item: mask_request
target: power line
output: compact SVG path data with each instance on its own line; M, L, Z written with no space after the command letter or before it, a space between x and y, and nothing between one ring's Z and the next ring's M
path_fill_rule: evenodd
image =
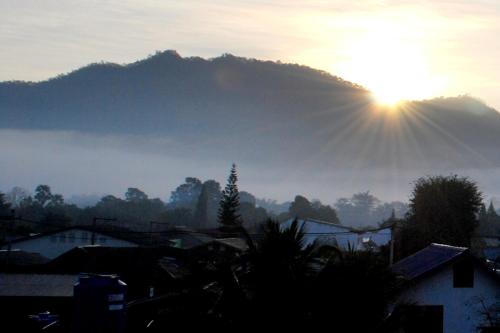
M194 230L189 230L173 229L161 231L146 231L126 230L122 227L118 227L114 225L110 225L102 227L97 227L94 223L91 225L76 225L64 227L59 224L56 224L45 221L39 221L27 219L20 217L4 217L0 216L0 220L19 221L35 224L39 226L47 226L57 228L62 232L70 229L74 229L78 228L94 230L97 232L119 234L131 234L140 235L138 234L150 235L159 234L157 235L177 233L178 234L201 234L209 236L212 233ZM350 231L322 232L301 232L305 235L340 235L372 233L385 229L387 228L380 228L376 229L363 231L356 231L348 230ZM98 220L113 221L119 221L115 218L93 218ZM264 232L251 232L247 235L253 236L264 235ZM58 230L48 231L52 233L58 232ZM153 222L156 224L164 224L161 222ZM68 222L64 220L59 220L62 222ZM57 221L56 219L51 221Z

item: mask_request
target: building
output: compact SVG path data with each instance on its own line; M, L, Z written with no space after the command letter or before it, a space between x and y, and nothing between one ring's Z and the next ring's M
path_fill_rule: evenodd
M305 238L305 246L317 242L320 244L325 244L337 246L341 249L346 250L350 249L359 250L377 250L382 246L390 244L392 232L390 228L358 230L345 226L328 222L312 219L298 219L299 227L304 226ZM289 227L295 219L290 219L282 224L282 228Z
M0 244L0 250L19 250L32 253L37 253L46 258L53 259L79 246L92 245L100 245L110 247L135 247L141 244L141 238L134 239L134 232L113 232L109 230L96 230L87 226L75 226L45 233L42 233L14 240L6 243Z
M500 281L498 276L480 261L471 255L469 249L438 244L431 245L393 265L392 270L406 279L407 285L398 297L398 302L401 306L397 307L392 316L392 321L396 322L395 317L407 317L403 325L394 331L401 332L456 333L489 332L489 327L499 323L500 303Z

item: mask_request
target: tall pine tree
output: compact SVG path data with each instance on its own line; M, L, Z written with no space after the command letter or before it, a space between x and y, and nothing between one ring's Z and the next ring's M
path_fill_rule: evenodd
M489 218L495 219L494 218L498 217L498 215L492 201L490 201L490 203L487 213Z
M241 217L239 213L239 193L237 185L237 181L238 179L236 169L236 165L233 163L227 183L222 193L218 215L218 220L221 225L229 227L240 226L242 223Z

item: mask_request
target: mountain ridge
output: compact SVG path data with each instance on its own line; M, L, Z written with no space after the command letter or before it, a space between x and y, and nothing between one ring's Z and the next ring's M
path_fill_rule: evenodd
M171 148L181 156L184 148L200 155L206 154L228 158L234 156L249 160L277 159L282 163L297 163L304 159L317 159L315 164L324 168L353 165L401 168L438 165L461 167L493 167L500 166L496 143L500 141L500 113L470 96L440 98L402 103L392 115L374 102L371 93L363 87L330 74L306 66L243 58L229 55L208 59L197 57L182 58L176 51L166 51L126 65L107 63L92 64L48 80L37 82L8 81L0 83L0 128L32 130L66 130L100 134L168 136L176 141L182 149Z

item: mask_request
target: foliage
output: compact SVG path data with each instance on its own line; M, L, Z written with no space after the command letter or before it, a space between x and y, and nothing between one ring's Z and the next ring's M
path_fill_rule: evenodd
M320 327L334 322L339 331L360 332L371 332L382 323L387 313L387 306L395 296L398 286L396 279L388 267L387 262L377 254L370 252L357 252L352 251L343 253L341 260L331 261L322 269L314 281L311 292L312 316L313 322Z
M366 226L371 225L373 226L379 224L388 218L394 212L397 217L403 217L408 209L407 205L405 203L397 201L383 203L368 191L356 193L350 198L339 198L334 205L338 213L340 219L343 224L353 226Z
M386 262L375 254L369 253L345 253L333 248L318 248L314 245L304 246L304 229L296 220L288 227L282 228L277 221L269 219L264 225L261 239L249 240L249 249L246 254L216 267L216 273L211 275L213 280L201 288L196 283L184 290L185 297L173 296L163 313L162 322L169 327L180 318L191 318L182 322L182 328L191 327L190 322L203 323L205 329L257 329L263 326L282 330L317 329L329 327L334 323L335 330L341 332L365 332L372 331L381 324L386 314L387 307L394 294L396 284Z
M200 195L202 187L202 183L198 178L192 177L187 177L184 183L178 186L175 191L171 192L171 195L169 205L170 208L185 208L194 209L197 201Z
M308 199L301 195L297 195L294 200L290 205L288 214L287 218L296 218L303 219L308 218L321 220L326 221L333 223L340 223L336 212L333 208L328 205L323 205L319 200L315 200L311 203Z
M268 219L268 215L266 210L261 207L257 207L253 204L249 202L242 202L240 205L240 212L242 220L245 221L245 226L248 230L257 231L262 224Z
M478 216L479 224L475 232L476 236L480 237L481 236L496 236L500 235L500 217L497 212L492 202L491 201L487 210L486 206L482 203Z
M3 217L9 217L11 214L11 205L8 201L7 203L6 197L4 193L0 192L0 218Z
M282 213L287 213L289 209L291 202L278 203L276 200L270 199L258 199L257 197L256 201L256 205L263 208L270 214L274 215L278 215Z
M471 236L478 223L477 217L482 203L482 195L475 183L467 178L454 175L450 176L434 176L417 179L410 200L410 209L405 222L401 231L400 246L400 255L404 256L415 252L434 242L457 246L470 246Z
M35 193L34 198L38 204L39 204L43 207L51 201L53 195L52 195L50 187L47 185L38 185L35 190Z
M304 247L304 230L302 225L300 228L296 219L288 228L281 229L279 223L270 219L264 225L263 236L254 249L250 254L250 265L249 284L254 296L252 300L254 310L259 318L267 322L271 322L283 316L292 316L297 320L305 315L303 308L307 295L307 287L308 279L312 276L315 259L313 246Z
M194 220L193 222L196 227L202 228L206 228L213 227L216 225L218 209L221 196L220 184L213 180L208 180L203 183L201 191L196 204L196 208L194 212Z
M128 188L127 192L125 194L125 200L131 202L139 202L148 200L148 196L142 191L137 188Z
M7 201L15 208L19 207L22 202L30 196L29 192L27 190L17 186L14 186L6 195Z
M104 196L94 207L90 207L83 210L82 222L91 221L93 217L116 218L120 226L138 230L149 230L149 222L157 220L166 210L165 204L158 198L151 199L142 191L136 188L129 188L125 194L125 200L111 195Z
M239 193L237 184L238 178L236 170L236 165L233 163L227 182L225 189L222 192L219 211L218 216L219 223L223 226L232 227L236 226L240 226L242 222L241 217L239 210L240 203L239 202Z

